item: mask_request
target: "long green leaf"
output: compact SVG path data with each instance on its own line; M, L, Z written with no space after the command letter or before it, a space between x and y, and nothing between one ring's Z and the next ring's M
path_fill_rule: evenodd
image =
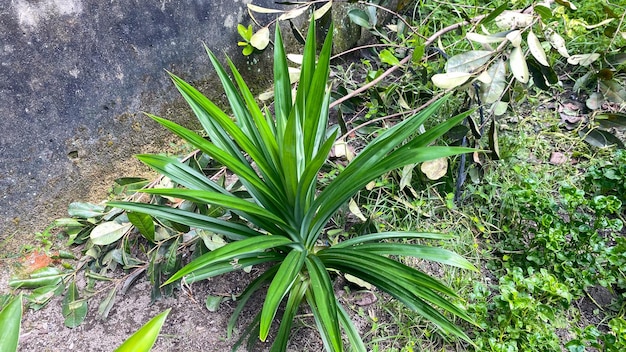
M259 254L255 252L253 257L247 258L239 257L236 262L230 261L225 261L212 264L202 269L196 270L185 277L185 281L189 284L203 280L237 270L252 266L270 262L276 262L284 259L284 255L272 252L266 252Z
M236 258L241 255L244 255L256 252L260 253L268 249L289 245L294 243L289 239L282 236L258 236L249 238L230 243L211 252L205 254L197 258L178 271L162 285L166 285L174 282L193 272L204 268L214 263L230 260Z
M451 251L442 248L410 244L388 243L371 243L360 245L354 248L359 250L381 255L391 255L408 256L437 262L473 271L478 271L478 269L466 259L459 255Z
M275 222L283 226L287 225L282 219L271 212L253 203L236 197L231 194L222 194L211 191L195 190L176 188L170 188L166 189L147 189L140 191L144 193L155 194L174 197L201 203L212 204L223 206L227 208L237 210L247 214L251 214L259 216Z
M114 351L116 352L149 352L154 344L167 317L171 309L170 308L154 317L131 336Z
M230 120L230 124L225 121L231 118L212 102L196 89L180 78L170 72L171 78L176 87L192 109L212 142L217 146L232 155L237 157L240 161L249 165L243 154L230 135L231 132L236 136L244 135L235 124ZM221 125L218 121L222 121Z
M306 245L311 246L316 240L320 232L334 212L356 192L373 179L385 172L388 162L384 157L416 131L423 122L440 108L446 99L441 99L419 113L399 123L376 138L365 147L361 152L317 198L310 208L302 225L303 230L309 234L306 240ZM412 163L408 160L406 164Z
M207 47L207 52L212 63L216 71L224 89L237 123L247 138L231 134L232 137L236 139L238 143L252 158L263 175L264 180L269 184L273 186L274 192L281 189L281 184L277 169L272 159L277 155L267 148L277 147L273 136L265 135L266 138L261 137L261 133L265 133L269 130L269 126L263 125L257 126L251 112L247 109L251 107L246 103L237 90L225 70L221 65L213 53ZM231 65L234 76L239 76L240 87L244 89L244 93L248 93L249 102L254 106L255 111L258 110L256 121L261 124L264 120L260 111L246 85L236 69Z
M283 138L285 131L287 120L291 113L292 104L291 85L289 76L287 60L282 38L279 28L281 26L276 26L275 33L274 56L274 105L276 124L276 132L277 142L279 146L283 146Z
M307 300L312 310L323 339L329 351L343 352L343 345L337 312L337 304L331 280L326 268L320 259L314 255L309 255L306 260L306 265L311 282L310 289L307 293Z
M265 155L266 160L271 163L272 170L277 176L280 169L280 161L278 151L278 144L270 122L266 119L258 105L253 95L249 89L243 78L231 60L228 58L228 64L245 102L249 112L258 130L261 141L259 147L261 147Z
M351 346L351 350L357 352L366 352L367 350L364 344L358 331L351 320L349 316L341 304L337 301L338 313L339 319L344 331L347 336Z
M318 253L319 256L327 266L358 277L376 286L399 300L409 308L416 311L439 327L443 332L455 335L471 343L471 341L463 331L425 301L426 300L439 307L473 324L473 322L466 312L435 293L433 289L455 296L452 291L434 279L414 269L384 257L374 254L356 251L347 251L342 249L337 252L330 250L325 250Z
M304 116L304 120L302 124L304 131L304 156L307 163L312 159L316 151L324 140L328 122L328 109L323 110L324 107L328 107L328 102L330 98L330 94L325 94L328 79L330 64L330 58L332 50L332 38L333 26L331 25L329 29L329 33L326 37L315 68L306 98Z
M158 155L138 155L137 158L163 175L168 177L175 182L189 189L204 190L213 190L225 195L231 195L231 193L205 176L205 175L189 166L182 163L176 158ZM275 221L270 221L254 216L246 215L235 209L230 209L239 215L245 217L251 222L259 227L264 229L271 233L280 233L281 231L276 225ZM277 213L273 207L268 210L273 214Z
M20 295L12 299L0 312L0 351L6 351L8 352L17 351L17 349L21 327L21 322L23 310L22 301L22 293Z
M250 166L227 152L217 147L194 132L183 127L175 123L153 115L147 115L149 116L203 152L227 167L238 176L245 184L248 191L262 204L267 208L272 208L281 209L282 213L289 215L287 208L284 204L284 200L280 198L280 193L277 193L264 183Z
M403 238L407 239L412 238L420 238L429 239L446 240L455 238L454 235L438 233L407 232L400 232L392 231L390 232L383 232L372 234L357 236L334 245L333 244L333 248L344 248L358 244L359 244L387 239Z
M281 301L289 291L299 275L304 263L306 255L306 251L300 250L292 250L284 259L270 285L262 308L260 326L259 337L261 341L266 341L271 326Z
M263 234L243 225L218 219L204 215L165 206L149 204L128 202L108 202L107 205L113 207L148 214L156 218L160 218L189 226L207 230L224 235L233 240L237 240L257 236L263 236Z
M270 352L285 352L290 335L294 319L307 290L309 287L309 281L299 281L297 279L290 291L289 297L285 305L284 311L276 337L272 345Z

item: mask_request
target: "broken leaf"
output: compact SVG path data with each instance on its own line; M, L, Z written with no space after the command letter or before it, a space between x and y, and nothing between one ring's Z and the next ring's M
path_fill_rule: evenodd
M490 104L495 102L499 100L503 93L505 89L506 85L506 67L504 62L501 58L498 62L490 66L486 72L491 78L491 82L488 84L482 84L480 94L481 92L481 99L482 103L486 104Z
M471 32L466 34L466 38L469 40L482 44L499 43L503 42L506 38L502 36L489 35L489 36Z
M332 6L332 0L331 0L316 10L314 12L313 16L314 20L317 20L324 16L331 8Z
M514 47L520 47L522 40L521 32L519 30L515 30L511 32L510 32L506 35L506 39L508 39Z
M223 299L223 297L217 296L208 295L206 299L205 304L206 308L211 312L215 312L218 310L219 306Z
M447 158L440 158L428 161L422 163L420 169L425 174L428 179L433 180L437 180L441 178L446 175L448 166Z
M344 274L346 280L357 285L366 289L371 290L373 286L369 283L355 276L348 274Z
M533 21L533 15L529 14L512 11L505 11L495 19L496 24L500 29L504 30L508 30L520 28L527 27L531 25Z
M586 101L586 105L589 109L593 110L597 110L601 108L602 104L604 103L604 99L603 95L597 92L593 92Z
M593 53L589 54L582 54L574 55L570 56L567 60L568 63L574 65L588 66L599 58L600 58L600 54L596 53Z

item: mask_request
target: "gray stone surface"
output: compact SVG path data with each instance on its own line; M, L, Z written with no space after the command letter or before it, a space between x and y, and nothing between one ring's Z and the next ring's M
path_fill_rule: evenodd
M270 83L265 74L270 62L265 58L271 50L262 55L255 55L253 64L247 65L236 44L238 37L236 26L249 21L245 8L246 0L6 0L0 10L0 242L10 236L38 231L55 217L65 215L69 201L102 198L115 177L145 174L146 170L132 160L132 153L163 150L174 139L139 112L147 111L180 121L191 120L183 107L164 70L169 70L189 81L199 83L205 93L220 98L202 43L216 52L226 51L249 76L254 88L266 86ZM255 4L270 7L275 6L272 0L254 0Z

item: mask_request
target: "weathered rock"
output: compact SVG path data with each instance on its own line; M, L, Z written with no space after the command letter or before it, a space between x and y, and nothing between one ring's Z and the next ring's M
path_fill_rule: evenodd
M169 134L138 112L147 111L183 122L191 121L164 71L166 69L190 81L204 83L204 92L219 100L219 93L202 42L217 53L224 51L235 60L256 88L269 85L268 73L270 50L252 57L247 65L236 44L239 39L236 24L249 22L245 6L249 0L142 1L138 0L15 0L7 3L0 13L0 196L0 241L10 234L41 230L53 217L64 215L70 200L101 199L115 177L143 174L147 171L131 158L133 153L162 150L172 139ZM255 0L255 4L269 7L275 6L272 0Z

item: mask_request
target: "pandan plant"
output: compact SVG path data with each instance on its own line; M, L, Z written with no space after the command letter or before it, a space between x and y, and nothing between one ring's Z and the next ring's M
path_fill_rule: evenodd
M267 287L263 304L237 344L255 335L265 342L282 303L283 307L271 351L285 351L294 318L305 302L312 314L327 351L345 351L343 335L353 350L366 351L365 346L348 313L334 294L332 278L338 272L352 275L377 287L433 323L445 333L471 342L467 335L444 315L455 316L471 323L468 313L450 301L458 296L451 289L427 274L393 259L399 256L410 256L476 271L474 266L462 257L446 249L407 243L411 239L451 239L452 235L418 232L382 232L363 235L330 245L320 239L329 220L346 202L369 182L390 171L407 165L469 152L466 148L430 145L439 137L463 119L465 114L454 117L421 134L416 133L426 119L442 108L443 100L434 103L421 112L380 133L325 187L320 186L319 172L326 161L339 132L328 126L330 91L328 81L333 29L329 31L317 60L314 24L312 20L305 44L299 82L293 99L284 46L278 25L275 32L274 61L274 111L260 107L235 66L228 60L233 80L212 52L206 49L228 98L234 119L194 88L175 75L171 75L173 82L193 110L207 134L206 138L173 122L153 115L148 115L237 176L245 191L236 193L212 181L202 173L175 158L158 155L138 155L140 160L180 186L166 189L146 189L141 192L188 200L199 205L193 212L164 205L125 202L109 202L111 206L223 235L229 242L224 246L199 256L169 278L163 285L169 285L181 279L189 283L259 264L265 271L247 286L238 298L239 302L228 324L229 337L240 314L252 295ZM236 215L236 220L207 216L210 205L221 207Z

